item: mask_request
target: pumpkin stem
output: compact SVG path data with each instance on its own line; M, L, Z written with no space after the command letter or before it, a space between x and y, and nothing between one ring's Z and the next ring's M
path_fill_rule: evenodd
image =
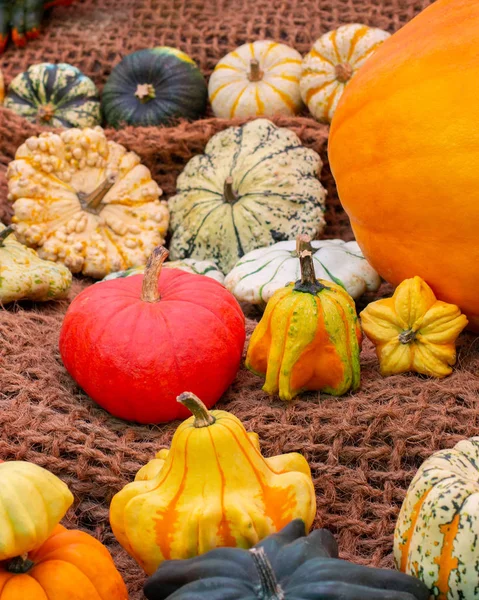
M340 83L345 83L350 80L353 74L353 69L350 64L345 62L345 63L336 64L335 69L336 78Z
M400 343L405 345L410 343L416 339L416 332L411 329L404 331L398 336L399 340Z
M7 563L6 570L11 573L18 574L22 574L26 573L34 566L34 562L28 559L28 555L26 552L25 554L11 558Z
M85 194L84 192L78 192L78 197L83 210L95 214L99 214L100 210L99 210L101 203L105 196L117 181L117 176L111 173L94 191L89 194Z
M312 248L310 236L303 234L297 236L296 245L296 253L300 260L301 280L297 281L294 287L294 291L316 294L320 291L327 288L316 279L314 267L313 256L314 249Z
M259 576L261 587L261 598L268 600L285 600L286 597L281 587L278 583L273 569L264 549L265 548L253 548L249 550L252 555L255 566Z
M0 247L3 247L5 239L11 234L14 233L14 226L10 225L0 232Z
M247 76L250 82L255 82L259 81L263 78L264 72L260 69L259 62L257 59L253 58L250 61L250 69Z
M153 85L148 83L138 84L135 95L142 103L146 103L155 98L156 94L155 89Z
M201 400L196 395L191 392L184 392L177 397L177 401L186 407L194 416L194 428L200 428L207 427L213 424L216 420Z
M49 122L53 118L55 110L54 106L50 104L46 104L39 107L37 112L37 116L40 121L44 121Z
M141 301L153 303L160 301L160 294L158 289L158 285L162 267L169 254L168 250L161 246L157 246L149 257L145 268L141 296Z
M233 178L230 176L225 179L224 185L224 189L223 194L226 202L233 204L238 200L238 194L234 191L233 186Z

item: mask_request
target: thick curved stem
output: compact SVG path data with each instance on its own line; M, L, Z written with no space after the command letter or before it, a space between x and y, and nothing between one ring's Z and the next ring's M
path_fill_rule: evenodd
M191 392L184 392L177 397L177 401L187 408L194 416L194 424L195 428L207 427L215 423L215 418L209 412L207 408L201 400L196 395Z
M9 559L6 565L6 570L11 573L18 574L25 574L34 566L34 562L28 559L28 553L23 555L19 556Z
M14 233L14 228L11 224L4 229L5 230L0 231L0 247L3 247L5 241L7 237L13 233Z
M98 215L101 209L100 206L105 196L115 184L117 180L117 176L111 173L94 191L88 194L81 192L77 194L83 210Z
M160 294L158 289L158 285L162 267L163 264L169 255L168 250L161 246L159 246L154 249L147 262L144 273L141 296L141 301L153 303L160 301Z
M301 280L297 281L294 288L295 291L317 294L320 291L326 288L316 278L314 269L313 254L314 250L312 246L310 237L304 234L302 234L297 237L296 244L296 253L300 260Z
M252 82L256 82L261 80L262 79L264 74L262 70L260 69L259 62L257 59L254 58L250 60L250 69L248 73L248 80Z
M259 576L261 587L261 597L265 600L285 600L286 597L276 578L274 571L264 549L265 548L252 548L250 551L252 555L255 566Z
M233 204L237 201L238 197L236 193L233 188L233 178L230 176L225 179L224 186L223 195L226 202Z

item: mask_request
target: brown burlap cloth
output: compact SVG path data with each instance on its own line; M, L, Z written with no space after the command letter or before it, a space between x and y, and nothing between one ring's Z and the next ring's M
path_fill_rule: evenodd
M477 403L479 396L479 341L469 334L460 339L458 366L444 382L410 375L381 378L371 345L366 341L362 356L362 389L356 394L337 399L312 393L289 406L268 398L261 390L260 380L243 369L219 406L232 412L259 435L265 455L296 451L303 452L311 466L317 493L318 509L316 525L328 527L337 535L343 557L366 564L391 566L392 532L406 488L419 464L435 450L451 446L465 436L479 434ZM30 460L49 469L67 482L75 497L74 509L69 512L68 523L90 531L108 546L128 584L132 600L140 600L144 575L115 542L108 524L108 508L111 498L159 448L168 444L178 423L162 426L136 426L113 419L94 405L72 382L61 363L57 349L59 330L68 302L56 304L11 306L0 313L0 458ZM191 54L208 75L218 59L240 43L266 37L290 44L304 54L318 35L338 25L357 21L394 31L428 4L429 0L86 0L54 11L40 40L29 44L25 51L11 49L0 59L7 81L34 62L64 60L78 66L100 86L123 54L145 47L162 44L176 46ZM167 196L174 192L176 176L189 158L203 149L210 136L232 123L211 119L164 129L128 129L107 134L139 154L152 172ZM7 221L5 170L18 145L39 129L0 109L0 215ZM306 145L318 150L326 163L327 128L306 117L276 121L296 131ZM327 164L321 177L328 189L328 237L352 238L347 219L340 208ZM76 280L71 297L91 282ZM255 324L248 320L249 333Z

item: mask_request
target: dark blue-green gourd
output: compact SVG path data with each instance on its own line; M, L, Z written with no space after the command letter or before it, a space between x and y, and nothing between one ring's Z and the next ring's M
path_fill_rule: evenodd
M179 118L194 119L202 115L206 108L207 100L207 87L205 79L195 62L186 54L174 48L166 47L158 47L132 53L124 58L113 70L104 87L102 98L103 113L108 124L117 128L122 124L141 126L153 126L169 123Z
M18 75L11 83L3 106L40 125L48 125L54 127L69 128L73 127L82 128L98 126L101 122L101 110L98 90L93 82L74 66L64 63L55 64L41 63L30 67L27 71Z
M304 523L297 519L292 521L279 532L265 538L251 550L236 548L217 548L197 557L183 560L167 560L161 564L155 574L146 581L144 592L148 600L356 600L429 600L429 590L422 582L415 578L394 570L374 568L357 565L338 558L338 549L334 536L328 530L318 529L306 536Z

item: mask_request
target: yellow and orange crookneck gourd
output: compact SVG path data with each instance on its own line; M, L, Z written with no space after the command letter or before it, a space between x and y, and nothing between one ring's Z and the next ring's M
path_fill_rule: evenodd
M68 530L58 524L48 539L34 551L0 563L0 600L128 600L128 591L107 549L96 539L84 532L76 530Z
M479 63L479 2L472 0L438 0L383 43L358 71L347 85L332 121L328 154L342 204L350 218L355 237L367 260L381 276L393 285L417 275L426 280L440 300L458 305L468 318L471 330L479 331L479 115L478 89Z
M151 575L162 561L169 559L183 559L197 556L217 547L231 547L250 548L270 534L279 530L295 518L301 518L309 531L316 513L315 493L308 464L302 455L295 453L265 458L261 454L256 434L247 433L241 422L232 414L219 410L208 411L201 401L193 394L186 392L177 398L194 414L176 429L169 452L163 449L153 461L139 472L135 480L114 496L110 509L110 522L116 538L129 554Z
M401 282L391 298L379 300L368 305L360 314L362 327L366 335L375 345L382 375L386 376L411 371L439 378L449 375L456 360L456 339L467 324L467 319L456 305L438 301L430 287L418 276Z
M297 238L297 253L300 258L301 280L277 290L268 302L264 315L254 331L250 341L246 359L246 367L257 374L266 377L263 390L271 394L278 394L282 400L289 401L302 391L311 390L320 390L333 395L343 395L350 389L356 390L360 383L360 367L359 358L362 336L354 301L342 286L323 280L316 279L312 255L314 251L307 236L302 235Z

